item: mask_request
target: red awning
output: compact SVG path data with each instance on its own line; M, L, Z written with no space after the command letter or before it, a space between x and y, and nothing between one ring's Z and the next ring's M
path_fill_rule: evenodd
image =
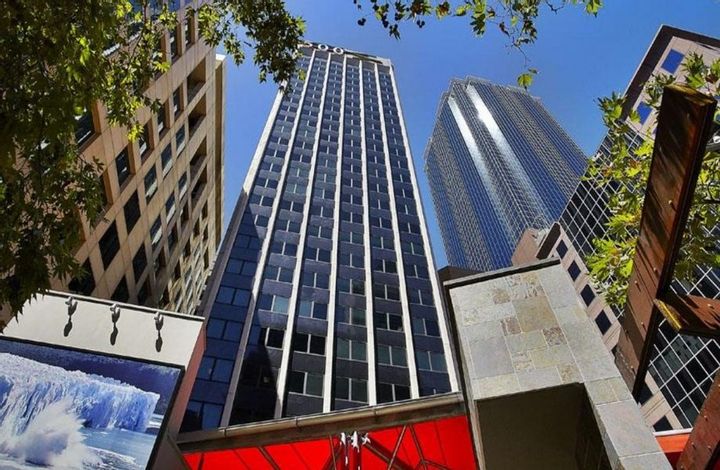
M330 470L369 469L386 469L391 467L405 470L416 469L430 470L447 469L472 469L476 467L474 454L467 417L462 415L364 432L360 430L350 430L345 434L330 436L324 438L288 443L201 452L185 453L184 457L192 470L258 469L326 469ZM278 435L278 442L282 442L282 435Z

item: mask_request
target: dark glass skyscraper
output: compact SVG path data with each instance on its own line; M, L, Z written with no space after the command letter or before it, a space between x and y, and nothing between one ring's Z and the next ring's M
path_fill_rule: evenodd
M310 43L302 48L299 66L305 79L292 79L288 93L278 93L234 213L209 286L204 312L208 318L206 350L185 419L186 430L314 413L394 401L457 390L457 381L422 209L391 63L386 59Z
M496 85L475 77L462 80L453 80L449 90L442 97L434 130L425 152L426 169L441 229L449 265L482 271L509 266L514 248L526 228L547 226L558 218L586 166L586 159L582 152L545 109L538 99L519 88Z

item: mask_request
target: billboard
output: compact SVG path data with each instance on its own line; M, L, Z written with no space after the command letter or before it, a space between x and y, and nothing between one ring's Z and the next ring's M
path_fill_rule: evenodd
M148 465L182 373L180 368L99 354L0 338L0 470L50 468L92 469L109 468L120 470L143 469Z

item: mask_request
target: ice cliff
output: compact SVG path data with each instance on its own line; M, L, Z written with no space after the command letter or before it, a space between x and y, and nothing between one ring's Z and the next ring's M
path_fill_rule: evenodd
M145 432L159 398L157 393L147 392L122 382L112 379L75 370L71 371L58 367L45 364L9 353L0 353L0 429L3 434L9 433L16 435L24 433L32 421L47 407L62 400L86 428L117 428L140 432Z

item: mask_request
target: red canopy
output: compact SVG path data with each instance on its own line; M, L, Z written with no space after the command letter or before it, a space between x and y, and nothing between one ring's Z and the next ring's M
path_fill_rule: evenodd
M248 469L257 470L270 469L322 469L335 470L396 468L405 470L416 469L430 470L447 469L472 469L476 467L473 448L466 416L461 415L365 432L361 430L350 430L345 434L297 442L272 444L262 446L189 453L183 455L192 470L203 470ZM282 435L278 435L278 442L282 442Z

